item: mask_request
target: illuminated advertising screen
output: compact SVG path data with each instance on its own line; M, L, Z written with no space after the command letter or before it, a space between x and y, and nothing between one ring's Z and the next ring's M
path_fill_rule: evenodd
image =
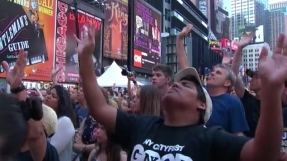
M221 46L220 42L216 41L213 41L211 40L210 39L209 44L212 50L221 50Z
M28 52L28 57L25 70L25 74L24 79L35 80L41 80L46 81L51 80L51 71L53 67L54 53L55 28L56 8L56 2L53 0L38 1L36 0L23 0L19 1L5 0L0 0L0 62L7 61L11 69L15 64L19 50L23 49ZM0 68L0 77L5 77L5 73L1 65Z
M127 60L128 46L128 0L106 0L104 4L105 6L105 12L104 12L106 19L105 17L104 24L104 33L103 39L104 46L103 44L104 50L103 48L104 57L107 57L115 59L123 60Z
M136 0L134 8L135 12L134 27L134 45L133 66L137 68L141 68L149 70L153 68L153 66L160 63L161 51L161 13L147 4L147 3L140 0Z
M57 14L56 30L55 53L55 68L57 69L61 68L61 70L57 76L57 81L60 82L74 83L78 82L79 74L79 70L78 55L76 49L77 44L73 36L76 32L75 17L75 13L71 9L68 4L64 3L65 2L58 1ZM81 30L83 25L90 22L95 25L95 38L96 46L92 57L94 64L94 68L97 76L101 75L102 52L102 23L101 19L95 16L85 12L81 10L78 10L78 18L79 30Z

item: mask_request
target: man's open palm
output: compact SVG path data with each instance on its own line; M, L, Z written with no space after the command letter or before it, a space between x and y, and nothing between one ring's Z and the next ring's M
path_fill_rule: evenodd
M282 34L283 35L280 35L277 41L276 47L271 57L268 57L268 50L264 46L260 54L259 61L258 70L259 68L259 73L261 80L265 82L263 83L268 83L268 85L272 85L274 87L282 87L282 86L287 79L287 45L286 36Z
M249 35L244 35L239 42L238 45L239 46L243 48L249 44L252 40L254 36L254 33L250 33Z
M76 36L74 36L78 44L77 50L79 55L79 56L88 55L92 55L95 47L95 25L91 23L89 23L83 26L80 34L80 38L79 38Z
M24 76L25 75L24 70L26 66L27 54L22 48L19 52L18 57L15 64L14 68L10 70L10 68L7 62L6 61L2 62L2 65L6 73L6 79L7 83L12 87L10 88L15 88L19 87L22 81L22 79Z

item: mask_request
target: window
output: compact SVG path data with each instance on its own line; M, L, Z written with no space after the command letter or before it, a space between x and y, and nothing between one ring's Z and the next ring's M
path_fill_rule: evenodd
M165 15L165 20L170 21L170 10L165 8L165 14L164 17Z
M171 31L170 27L165 27L165 32L170 33L170 29Z
M170 0L165 0L166 3L170 4Z

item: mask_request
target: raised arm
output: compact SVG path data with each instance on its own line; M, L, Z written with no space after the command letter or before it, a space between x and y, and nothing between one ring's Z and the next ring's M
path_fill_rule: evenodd
M97 82L92 58L95 47L95 26L91 24L82 27L81 35L80 39L76 38L78 44L78 48L77 48L79 56L80 66L80 73L82 80L82 85L85 97L88 105L89 111L91 116L101 124L110 130L114 132L116 123L117 109L112 107L107 104L100 88Z
M245 144L241 152L241 160L244 161L252 160L269 161L274 161L279 159L280 155L282 134L283 134L283 127L282 110L281 97L282 91L284 87L284 83L287 79L287 40L285 35L280 35L278 39L277 45L275 50L270 58L268 58L268 51L264 46L260 54L258 70L259 70L259 75L263 86L262 86L260 91L261 97L261 104L260 117L258 123L257 129L253 141L250 141Z
M40 121L36 121L32 119L31 119L27 122L28 126L28 132L27 141L31 155L34 161L42 161L45 156L46 152L46 145L47 143L44 131L42 122ZM27 54L22 48L19 52L18 57L16 61L16 64L12 70L10 70L10 69L7 62L3 62L2 64L4 69L6 73L6 80L11 87L11 89L15 89L19 87L22 81L22 79L24 75L24 70L26 66ZM25 90L20 91L22 92L14 93L17 98L22 101L26 101L27 97ZM35 103L34 101L33 104Z
M185 50L184 43L184 39L191 31L193 27L194 26L190 24L185 27L184 27L182 31L178 34L176 44L176 53L178 62L179 70L183 69L190 66L189 62L188 61L187 54Z
M241 79L238 75L239 71L239 68L242 56L242 49L248 45L251 41L253 37L253 34L249 34L251 35L246 35L242 37L238 45L238 48L235 53L231 67L231 68L234 73L236 77L236 81L234 87L236 94L239 98L242 98L244 94L245 90L244 84L243 83Z

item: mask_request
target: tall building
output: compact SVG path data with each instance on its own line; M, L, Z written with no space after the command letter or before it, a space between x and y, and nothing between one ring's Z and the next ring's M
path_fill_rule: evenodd
M271 49L270 51L270 46L266 43L261 43L257 44L253 44L249 45L244 48L243 47L242 54L242 62L241 62L243 66L247 69L257 70L258 68L258 62L259 56L261 51L264 46L269 50L268 56L271 56L272 54Z
M255 32L257 27L261 25L263 25L264 29L264 35L269 35L270 33L270 27L268 11L268 5L269 1L267 0L231 0L231 14L232 34L232 39L237 38L235 37L240 37L247 32ZM269 41L268 37L263 40L268 43L269 43L270 39ZM256 37L254 40L255 41Z
M210 5L209 8L210 15L209 16L209 23L211 31L213 32L218 41L219 41L224 38L229 39L230 39L230 23L229 14L226 10L222 8L223 4L223 1L221 0L210 0L209 5Z
M283 1L285 2L281 2L270 4L270 7L269 5L270 9L270 10L284 7L287 7L287 1Z
M270 48L273 49L274 49L279 34L282 33L287 33L285 25L286 23L287 9L286 5L285 7L278 8L272 7L273 9L270 10L271 18L270 17L271 27L271 35ZM271 5L270 6L271 8Z
M147 2L158 10L162 12L163 17L162 26L162 32L167 33L170 35L162 39L162 63L167 64L171 66L174 72L177 72L178 68L176 53L176 37L179 32L189 23L193 24L192 36L186 38L185 43L188 59L191 65L200 71L203 71L205 64L214 64L221 59L216 56L212 56L209 49L208 38L208 22L207 18L196 6L191 0L145 0Z

